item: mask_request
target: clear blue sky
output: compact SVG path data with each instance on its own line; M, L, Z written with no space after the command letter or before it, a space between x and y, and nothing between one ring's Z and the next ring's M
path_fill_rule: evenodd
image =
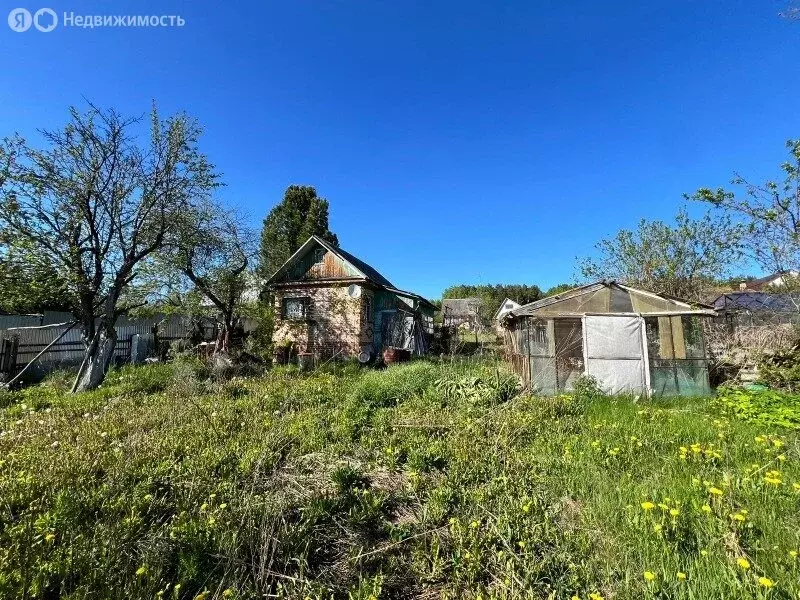
M184 28L58 28L51 33L11 31L0 19L0 136L16 131L35 139L34 129L62 125L68 104L79 104L83 98L133 114L144 114L155 99L164 113L184 109L205 124L203 147L225 176L224 201L242 208L258 223L291 183L310 184L331 201L331 224L344 247L378 268L397 285L435 298L453 283L530 283L545 287L574 278L575 257L591 253L594 242L644 218L670 218L682 201L681 193L726 183L735 168L756 178L773 174L785 157L784 140L800 135L800 24L777 17L787 3L775 0L695 0L652 2L523 2L337 1L157 2L48 1L58 14L181 14ZM14 0L13 7L40 8Z

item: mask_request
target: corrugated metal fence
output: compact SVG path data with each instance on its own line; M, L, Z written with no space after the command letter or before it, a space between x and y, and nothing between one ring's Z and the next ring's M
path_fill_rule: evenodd
M54 313L50 315L1 315L0 340L7 340L0 344L0 363L8 375L18 372L63 333L71 323L41 324L44 321L66 316L68 321L73 318L69 313ZM157 327L159 341L167 342L188 337L191 331L191 322L189 318L179 315L132 319L120 317L115 328L118 336L115 352L115 360L124 362L130 359L131 347L131 340L134 335L151 336ZM59 368L79 364L83 357L84 347L79 326L75 326L70 330L38 359L36 367L37 372L47 372ZM27 317L29 324L35 317L39 321L31 326L7 326L16 322L11 317L15 317L24 324ZM12 365L10 360L12 351L16 355Z

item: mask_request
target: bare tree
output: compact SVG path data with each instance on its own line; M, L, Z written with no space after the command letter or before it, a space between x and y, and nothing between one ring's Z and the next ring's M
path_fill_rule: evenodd
M80 323L86 351L72 391L90 390L101 384L111 363L117 339L115 324L119 316L134 307L129 291L141 268L163 248L176 245L179 232L172 225L219 184L213 167L198 149L199 125L182 114L162 120L154 108L151 114L149 143L141 143L135 134L142 119L124 117L113 110L101 110L90 104L85 112L70 108L70 121L63 129L41 132L47 147L37 150L17 135L0 143L0 164L4 165L0 191L0 227L47 256L68 278L73 310Z

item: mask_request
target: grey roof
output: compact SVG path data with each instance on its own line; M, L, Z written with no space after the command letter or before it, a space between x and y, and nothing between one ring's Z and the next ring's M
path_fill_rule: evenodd
M787 270L782 270L760 278L747 281L744 282L746 289L755 290L762 290L770 285L776 280L787 275L791 276L791 272Z
M479 298L462 298L460 299L443 299L442 304L442 313L448 316L475 316L484 303L483 299Z
M561 293L538 300L510 311L504 315L503 320L512 320L519 317L535 316L545 309L550 314L560 313L565 315L630 313L655 314L700 314L712 316L716 314L710 306L698 303L692 303L664 294L659 294L619 283L613 280L604 279L596 282L583 285ZM633 301L634 295L641 300L646 299L645 305L650 305L647 310L635 310ZM601 307L594 301L599 293L608 293L607 302L601 302L608 305ZM657 304L662 307L656 309Z
M775 294L758 291L746 291L741 291L725 293L716 298L713 303L714 308L719 311L779 312L800 312L800 293L783 293Z

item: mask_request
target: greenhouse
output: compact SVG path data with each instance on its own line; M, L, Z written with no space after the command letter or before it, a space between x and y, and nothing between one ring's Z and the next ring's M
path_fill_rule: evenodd
M583 374L593 376L605 392L613 394L625 393L650 396L701 395L710 393L707 358L702 319L717 315L713 309L608 281L600 281L525 305L509 312L503 319L506 350L513 368L535 393L550 394L571 390L576 379Z

